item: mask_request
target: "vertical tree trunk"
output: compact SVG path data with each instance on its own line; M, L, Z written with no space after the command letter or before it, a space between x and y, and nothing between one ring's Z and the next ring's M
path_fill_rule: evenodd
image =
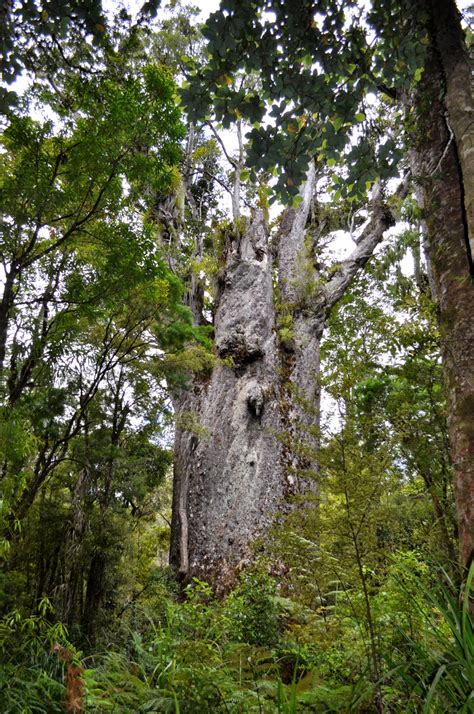
M97 616L101 606L105 590L104 578L106 569L106 561L105 554L98 549L93 555L90 563L87 584L85 600L81 624L84 633L91 643L94 643L96 634Z
M306 229L316 188L316 174L314 162L311 162L299 206L285 211L278 239L278 280L280 309L286 319L287 331L281 338L281 357L283 381L281 387L285 448L283 455L287 479L294 493L317 492L315 452L319 449L319 432L320 394L319 380L320 362L320 344L325 322L325 311L323 301L316 300L311 284L318 276L314 267L313 245L308 245L308 234Z
M283 493L283 475L280 460L281 447L277 437L280 426L277 344L275 337L272 280L272 261L268 240L268 232L262 215L258 212L242 234L229 236L227 241L225 270L221 278L222 287L215 318L215 349L219 361L208 381L195 384L177 399L177 424L171 560L183 577L199 576L212 581L218 589L227 587L232 581L238 568L247 561L250 542L269 527L274 513L280 506Z
M474 177L474 125L470 92L470 78L462 45L462 35L454 3L428 0L431 17L432 44L426 64L421 88L414 99L418 121L413 171L422 191L426 225L429 257L432 265L438 303L449 417L449 430L460 543L460 558L462 566L468 566L473 556L474 534L474 290L472 267Z
M465 228L465 238L471 274L474 278L474 106L472 75L472 67L464 42L464 35L460 22L460 17L454 0L430 0L434 43L439 57L443 83L446 124L450 134L450 140L455 139L456 153L462 178L462 198Z
M67 570L67 579L63 586L62 619L70 626L79 621L82 615L81 604L83 585L82 579L84 542L84 538L90 516L90 507L87 503L87 493L90 486L90 478L89 469L86 465L81 471L71 493L71 504L68 529L66 533L65 558L65 566Z
M12 264L6 274L3 289L3 293L0 304L0 376L3 371L6 353L8 334L9 320L15 297L15 280L17 276L16 267Z

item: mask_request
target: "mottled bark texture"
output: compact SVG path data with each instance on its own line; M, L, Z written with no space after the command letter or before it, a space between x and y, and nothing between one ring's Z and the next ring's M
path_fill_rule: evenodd
M248 561L253 540L266 532L279 511L287 509L289 499L296 494L315 490L314 450L318 443L319 388L318 384L320 340L329 311L342 296L356 274L369 259L384 233L394 222L379 193L375 196L370 219L361 232L354 251L326 283L309 280L307 272L311 259L311 241L315 239L308 230L308 218L315 189L315 172L311 166L300 205L287 211L283 217L280 232L272 250L263 216L258 212L240 235L228 236L215 321L215 351L219 360L208 381L197 381L175 398L177 418L171 553L170 560L185 581L194 576L208 580L220 591L231 585L237 570ZM279 329L282 312L291 320L285 331ZM276 274L278 289L275 294L274 279ZM272 264L273 253L278 259Z
M284 477L280 461L281 446L277 438L280 428L278 381L278 353L275 334L272 289L272 261L266 224L259 212L241 235L228 236L225 270L221 278L222 286L215 318L215 350L220 361L207 382L196 383L177 400L177 423L171 560L183 577L191 575L206 578L222 588L231 582L236 568L245 563L250 542L267 529L280 502ZM199 423L199 427L178 428L187 422Z
M298 209L288 209L283 217L277 243L278 253L278 285L279 291L277 309L283 327L280 332L281 358L281 398L284 444L282 455L288 483L288 493L317 493L317 466L315 455L319 446L319 424L320 402L319 374L320 366L320 342L325 321L324 310L314 310L316 283L319 278L315 265L315 250L319 237L306 229L316 188L316 174L313 161L310 166Z
M474 533L474 288L472 277L474 170L474 127L469 63L465 51L457 10L452 0L427 0L427 8L431 13L431 42L421 86L413 99L417 116L413 172L422 194L427 233L428 252L432 266L438 304L449 414L449 430L460 543L461 565L468 566L473 557Z
M460 22L459 13L453 0L429 0L432 12L434 45L439 58L442 76L447 125L451 138L455 140L455 146L462 176L462 195L464 208L465 236L470 263L471 273L474 277L473 259L474 255L474 104L472 90L472 67L464 41L464 35Z

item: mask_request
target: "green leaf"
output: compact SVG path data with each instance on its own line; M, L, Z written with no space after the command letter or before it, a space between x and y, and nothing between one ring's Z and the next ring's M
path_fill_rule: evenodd
M424 68L423 67L419 67L415 70L414 75L414 80L415 82L419 82L421 80L424 70Z
M334 129L337 133L341 128L343 125L343 119L338 116L331 118L331 123L334 128Z

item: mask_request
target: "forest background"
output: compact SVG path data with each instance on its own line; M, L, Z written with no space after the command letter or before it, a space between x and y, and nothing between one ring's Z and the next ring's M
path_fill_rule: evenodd
M134 9L92 1L2 4L2 296L0 306L1 419L0 586L0 704L3 712L187 712L474 711L474 638L471 621L474 395L472 179L472 72L469 60L473 8L463 7L462 27L453 3L421 2L225 2L201 30L198 9L175 1L165 10L152 1Z

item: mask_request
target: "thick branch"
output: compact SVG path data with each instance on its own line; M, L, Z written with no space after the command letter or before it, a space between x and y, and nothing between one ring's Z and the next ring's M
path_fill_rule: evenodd
M377 191L373 203L373 212L369 223L358 240L357 246L348 258L341 263L338 269L322 288L326 313L328 313L341 298L356 275L366 264L372 256L377 245L382 241L385 231L395 224L395 218L392 212L385 204L381 193ZM399 186L395 194L400 198L406 197L408 189L408 177L406 177Z

